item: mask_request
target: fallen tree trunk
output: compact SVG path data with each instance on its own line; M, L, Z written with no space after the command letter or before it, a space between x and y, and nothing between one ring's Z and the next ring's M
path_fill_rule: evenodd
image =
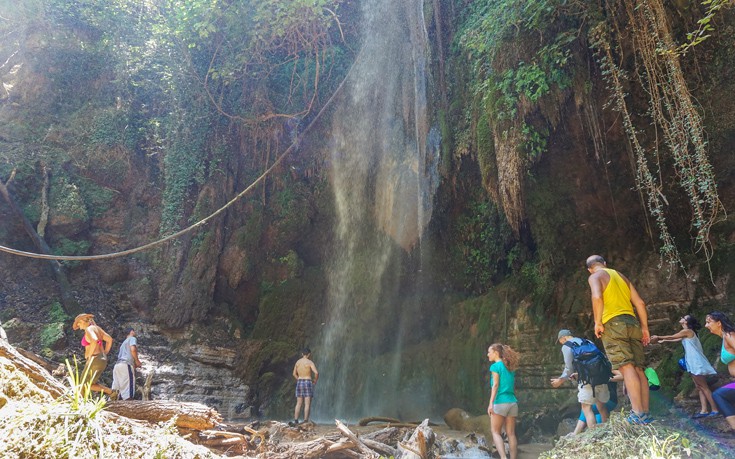
M66 390L65 386L57 380L44 368L32 360L24 356L10 344L6 341L0 339L0 357L6 358L20 370L29 377L36 386L48 392L54 398L60 397Z
M129 418L154 422L166 422L176 417L175 426L182 428L197 430L206 430L211 429L222 422L222 417L215 409L196 403L161 400L147 401L127 400L123 401L108 402L106 409L112 412Z

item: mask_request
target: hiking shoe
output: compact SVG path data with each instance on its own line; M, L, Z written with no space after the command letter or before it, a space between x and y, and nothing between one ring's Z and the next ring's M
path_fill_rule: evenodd
M299 425L299 423L298 419L296 419L287 423L291 427L295 427Z

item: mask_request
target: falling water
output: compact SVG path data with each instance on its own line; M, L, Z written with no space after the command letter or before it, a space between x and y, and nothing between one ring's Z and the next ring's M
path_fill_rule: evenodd
M427 64L428 40L424 21L422 0L364 0L363 5L363 46L346 86L344 99L332 118L331 174L336 210L336 225L329 279L329 311L315 355L320 365L320 377L314 411L318 419L350 419L371 415L397 415L401 405L397 389L401 376L400 356L405 334L416 314L417 301L407 301L401 294L402 259L409 253L420 253L421 235L431 216L431 205L437 182L438 133L430 128L427 113Z

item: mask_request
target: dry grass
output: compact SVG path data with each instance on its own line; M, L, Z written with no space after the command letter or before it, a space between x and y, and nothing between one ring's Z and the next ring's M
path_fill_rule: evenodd
M732 451L714 442L712 438L694 431L683 431L658 421L646 426L629 424L620 412L612 413L610 420L596 429L574 436L560 438L553 449L540 455L540 459L582 458L589 459L669 459L691 458L700 459L723 459L732 458Z
M78 376L69 378L69 389L65 395L55 400L38 388L11 364L7 366L0 361L0 380L3 394L8 402L0 410L0 457L5 459L26 458L168 458L194 459L219 457L203 447L194 445L178 436L172 420L165 425L153 425L132 420L104 411L105 400L98 396L84 397L78 383ZM71 370L70 374L79 374Z

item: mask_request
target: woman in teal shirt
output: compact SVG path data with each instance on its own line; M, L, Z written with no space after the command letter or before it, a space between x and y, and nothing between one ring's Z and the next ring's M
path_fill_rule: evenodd
M517 439L515 433L516 418L518 414L517 400L514 393L515 373L519 363L519 354L509 346L497 343L489 346L487 356L491 364L489 369L491 374L491 391L490 400L487 412L491 419L491 428L494 444L499 454L501 459L507 459L502 436L502 430L505 426L505 429L510 449L510 459L517 459Z

